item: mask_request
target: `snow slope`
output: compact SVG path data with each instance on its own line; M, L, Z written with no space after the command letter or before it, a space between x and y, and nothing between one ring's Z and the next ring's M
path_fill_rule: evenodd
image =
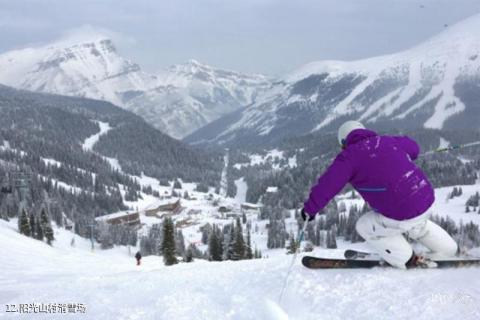
M284 151L281 151L277 149L271 149L273 150L264 151L264 154L256 154L256 153L248 155L251 161L247 163L237 163L233 165L234 168L239 169L243 167L253 166L260 165L269 165L275 170L281 169L286 167L293 168L297 166L297 160L296 155L292 156L293 157L288 158L284 155Z
M68 235L55 234L59 239L52 248L38 241L19 235L14 229L15 222L0 221L0 246L3 256L0 275L0 300L3 309L0 318L28 318L25 314L5 313L5 304L36 303L83 303L86 307L86 314L69 315L75 319L251 319L461 319L471 320L480 318L480 288L477 282L478 268L470 268L443 270L413 270L405 271L392 269L311 271L303 268L297 260L289 280L283 303L278 303L279 294L292 256L280 255L267 259L218 263L202 261L168 267L163 266L160 257L145 257L140 267L135 266L134 258L128 255L125 248L90 252L88 241L78 240L75 248L67 247L70 240Z
M192 142L212 142L225 145L246 144L256 141L272 142L296 135L302 135L317 131L327 132L337 126L340 121L354 119L380 126L406 128L416 128L421 127L439 129L449 127L462 129L466 126L474 126L480 119L480 115L476 110L480 77L480 15L477 14L448 28L425 42L403 52L356 61L324 61L312 62L286 75L264 94L258 98L254 104L237 115L234 119L226 117L200 130L186 140Z
M183 64L175 65L164 70L157 75L158 83L155 88L137 94L126 103L128 109L145 118L149 123L176 138L182 138L209 123L221 117L253 103L258 95L270 86L270 81L262 75L248 75L226 70L217 69L194 60L190 60Z
M99 124L100 130L99 132L87 138L84 142L82 146L84 150L88 151L92 151L93 147L98 141L100 137L101 136L107 133L111 128L109 124L104 122L96 121Z

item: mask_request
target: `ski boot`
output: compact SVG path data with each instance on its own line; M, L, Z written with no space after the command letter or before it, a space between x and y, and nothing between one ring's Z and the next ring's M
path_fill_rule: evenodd
M406 265L407 269L416 268L435 268L438 266L436 262L424 256L418 255L414 253L411 258L407 261Z

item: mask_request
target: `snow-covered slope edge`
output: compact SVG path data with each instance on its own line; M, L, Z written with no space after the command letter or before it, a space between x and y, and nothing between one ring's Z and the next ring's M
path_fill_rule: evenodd
M294 135L300 135L315 131L328 131L337 126L338 123L347 119L357 119L377 127L417 128L422 127L435 129L477 127L480 120L478 108L480 81L480 15L475 15L447 29L424 43L403 52L357 61L321 61L308 64L281 79L265 94L258 98L254 105L228 118L224 118L194 133L186 140L192 142L209 141L222 144L246 143L276 140Z

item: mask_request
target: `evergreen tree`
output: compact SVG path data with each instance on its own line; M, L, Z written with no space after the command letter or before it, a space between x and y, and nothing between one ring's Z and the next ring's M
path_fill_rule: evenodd
M176 189L182 189L182 186L179 180L175 180L174 185L173 183L173 188Z
M297 250L298 249L297 244L298 244L294 237L293 233L290 233L289 240L289 244L287 248L287 254L294 254Z
M304 252L312 252L314 249L314 245L311 243L313 242L307 241L304 246Z
M27 236L31 236L31 226L26 212L25 209L22 209L22 212L19 221L19 229L20 233L25 235Z
M318 245L325 248L327 247L327 231L323 230L320 230L319 233L319 243Z
M336 232L334 227L333 229L328 231L327 234L327 248L331 249L335 249L337 248L336 237Z
M188 263L193 262L193 251L191 245L186 249L184 261Z
M44 235L44 231L42 226L40 222L38 219L34 219L36 220L35 225L35 233L34 235L35 239L42 241L43 241Z
M222 261L222 246L220 240L218 236L216 224L215 226L214 224L208 241L208 245L209 259L212 261Z
M39 225L40 225L48 244L51 245L52 241L54 241L54 234L49 217L48 216L45 209L42 209L40 217L40 221Z
M273 212L270 214L269 221L267 239L267 248L271 249L276 248L284 248L287 234L285 225L284 214L283 210L279 208L275 208Z
M236 220L236 225L234 229L233 253L232 260L240 260L244 258L245 256L245 242L243 236L243 231L239 216Z
M38 230L37 227L37 222L33 213L32 211L29 216L30 230L31 234L29 235L33 238L36 238Z
M224 242L225 253L224 254L224 260L233 260L233 259L235 252L234 248L235 240L235 229L233 224L232 224L228 226L228 235Z
M261 250L258 250L257 257L259 259L263 258L262 257L262 253Z
M176 257L175 242L174 231L175 233L173 221L170 217L166 217L164 221L163 226L163 239L162 246L163 258L165 265L169 266L179 263Z
M175 239L176 245L176 253L179 255L183 256L185 253L185 242L183 234L181 230L177 230Z
M246 255L246 259L251 259L253 258L253 254L251 244L251 234L250 230L248 230L247 234L247 238Z
M192 262L194 258L204 259L208 259L208 254L207 252L205 257L205 255L202 251L198 249L194 243L190 243L187 249L187 251L190 250L192 254Z
M210 235L212 231L212 227L208 223L201 227L200 229L202 233L202 237L201 240L203 244L208 244L208 240Z

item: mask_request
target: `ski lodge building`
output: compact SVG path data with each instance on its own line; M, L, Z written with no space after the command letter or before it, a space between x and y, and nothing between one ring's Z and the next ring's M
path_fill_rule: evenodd
M179 213L184 209L181 205L180 199L168 202L161 201L147 207L142 210L136 211L129 211L119 212L102 216L95 218L96 222L104 222L113 225L128 225L134 227L140 227L141 223L140 214L150 217L155 217L160 219L167 216L172 216Z

